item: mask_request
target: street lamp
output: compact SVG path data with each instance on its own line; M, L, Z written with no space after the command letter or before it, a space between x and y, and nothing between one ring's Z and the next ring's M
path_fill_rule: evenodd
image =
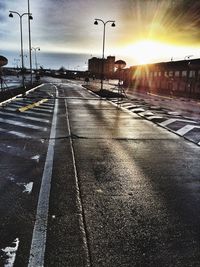
M35 51L35 61L36 73L37 71L37 64L38 66L37 61L37 56L36 51L40 51L40 47L33 47L30 49Z
M188 55L184 57L184 60L189 59L194 56L192 55Z
M20 20L20 27L21 43L21 54L22 70L22 82L23 88L25 87L24 76L24 62L23 47L23 38L22 23L22 19L24 15L28 15L29 20L32 20L33 18L31 13L27 13L19 14L18 12L14 11L8 11L10 12L9 17L12 18L13 18L13 14L17 14L19 16Z
M102 62L101 77L101 91L103 88L104 72L104 58L105 42L105 31L106 25L107 23L111 23L111 26L114 27L115 27L115 21L111 20L105 21L105 22L101 19L95 19L95 20L94 24L97 25L98 25L98 21L102 22L104 27L103 28L103 47L102 58Z
M30 18L28 21L28 25L29 39L29 57L30 67L31 81L31 85L33 85L33 81L32 70L32 61L31 46L31 29ZM29 0L28 1L28 14L30 14L30 4Z

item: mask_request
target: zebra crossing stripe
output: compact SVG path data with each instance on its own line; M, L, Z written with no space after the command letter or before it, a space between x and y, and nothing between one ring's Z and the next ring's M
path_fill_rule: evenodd
M183 119L179 119L175 118L177 119L169 119L161 123L160 124L160 125L165 126L166 126L175 122L187 122L196 124L197 122L189 120Z
M34 129L36 130L47 131L47 128L45 127L39 126L32 124L21 122L9 119L4 119L0 118L0 122L11 125L22 127Z
M200 126L191 125L187 125L185 126L180 129L176 131L176 133L182 136L184 135L195 128L200 128Z
M9 116L18 118L22 118L26 120L34 121L39 122L49 123L51 121L49 120L40 118L36 118L31 116L23 115L16 114L11 112L4 112L0 111L0 115L3 115L5 118L5 116Z

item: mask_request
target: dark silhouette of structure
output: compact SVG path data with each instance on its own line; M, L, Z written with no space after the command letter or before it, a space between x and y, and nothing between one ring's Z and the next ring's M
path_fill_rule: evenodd
M88 69L92 77L93 75L97 78L101 78L102 72L102 61L105 61L103 62L104 68L104 79L112 78L114 73L115 67L115 56L108 56L107 59L105 59L94 57L88 60Z

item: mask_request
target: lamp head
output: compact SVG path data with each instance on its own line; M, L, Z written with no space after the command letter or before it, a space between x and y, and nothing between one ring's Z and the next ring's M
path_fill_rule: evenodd
M29 15L29 20L33 20L33 19L32 15Z
M111 25L113 27L115 27L116 26L114 21Z
M9 15L10 18L13 18L13 14L11 12Z
M94 23L96 25L98 25L98 21L96 19Z

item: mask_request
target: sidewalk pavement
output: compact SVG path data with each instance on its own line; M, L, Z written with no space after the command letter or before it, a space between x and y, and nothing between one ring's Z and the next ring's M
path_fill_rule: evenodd
M128 101L130 101L134 98L141 99L153 105L159 106L163 108L165 108L182 113L182 115L187 116L191 116L196 119L200 119L200 100L191 99L182 97L168 96L154 94L148 93L143 93L136 91L135 92L133 88L128 88L124 90ZM85 87L90 90L96 93L100 90L101 85L100 80L96 80L88 83ZM118 93L117 90L117 84L112 83L112 81L104 81L103 88L106 90L111 91L114 93ZM115 96L112 97L116 97L116 94Z

